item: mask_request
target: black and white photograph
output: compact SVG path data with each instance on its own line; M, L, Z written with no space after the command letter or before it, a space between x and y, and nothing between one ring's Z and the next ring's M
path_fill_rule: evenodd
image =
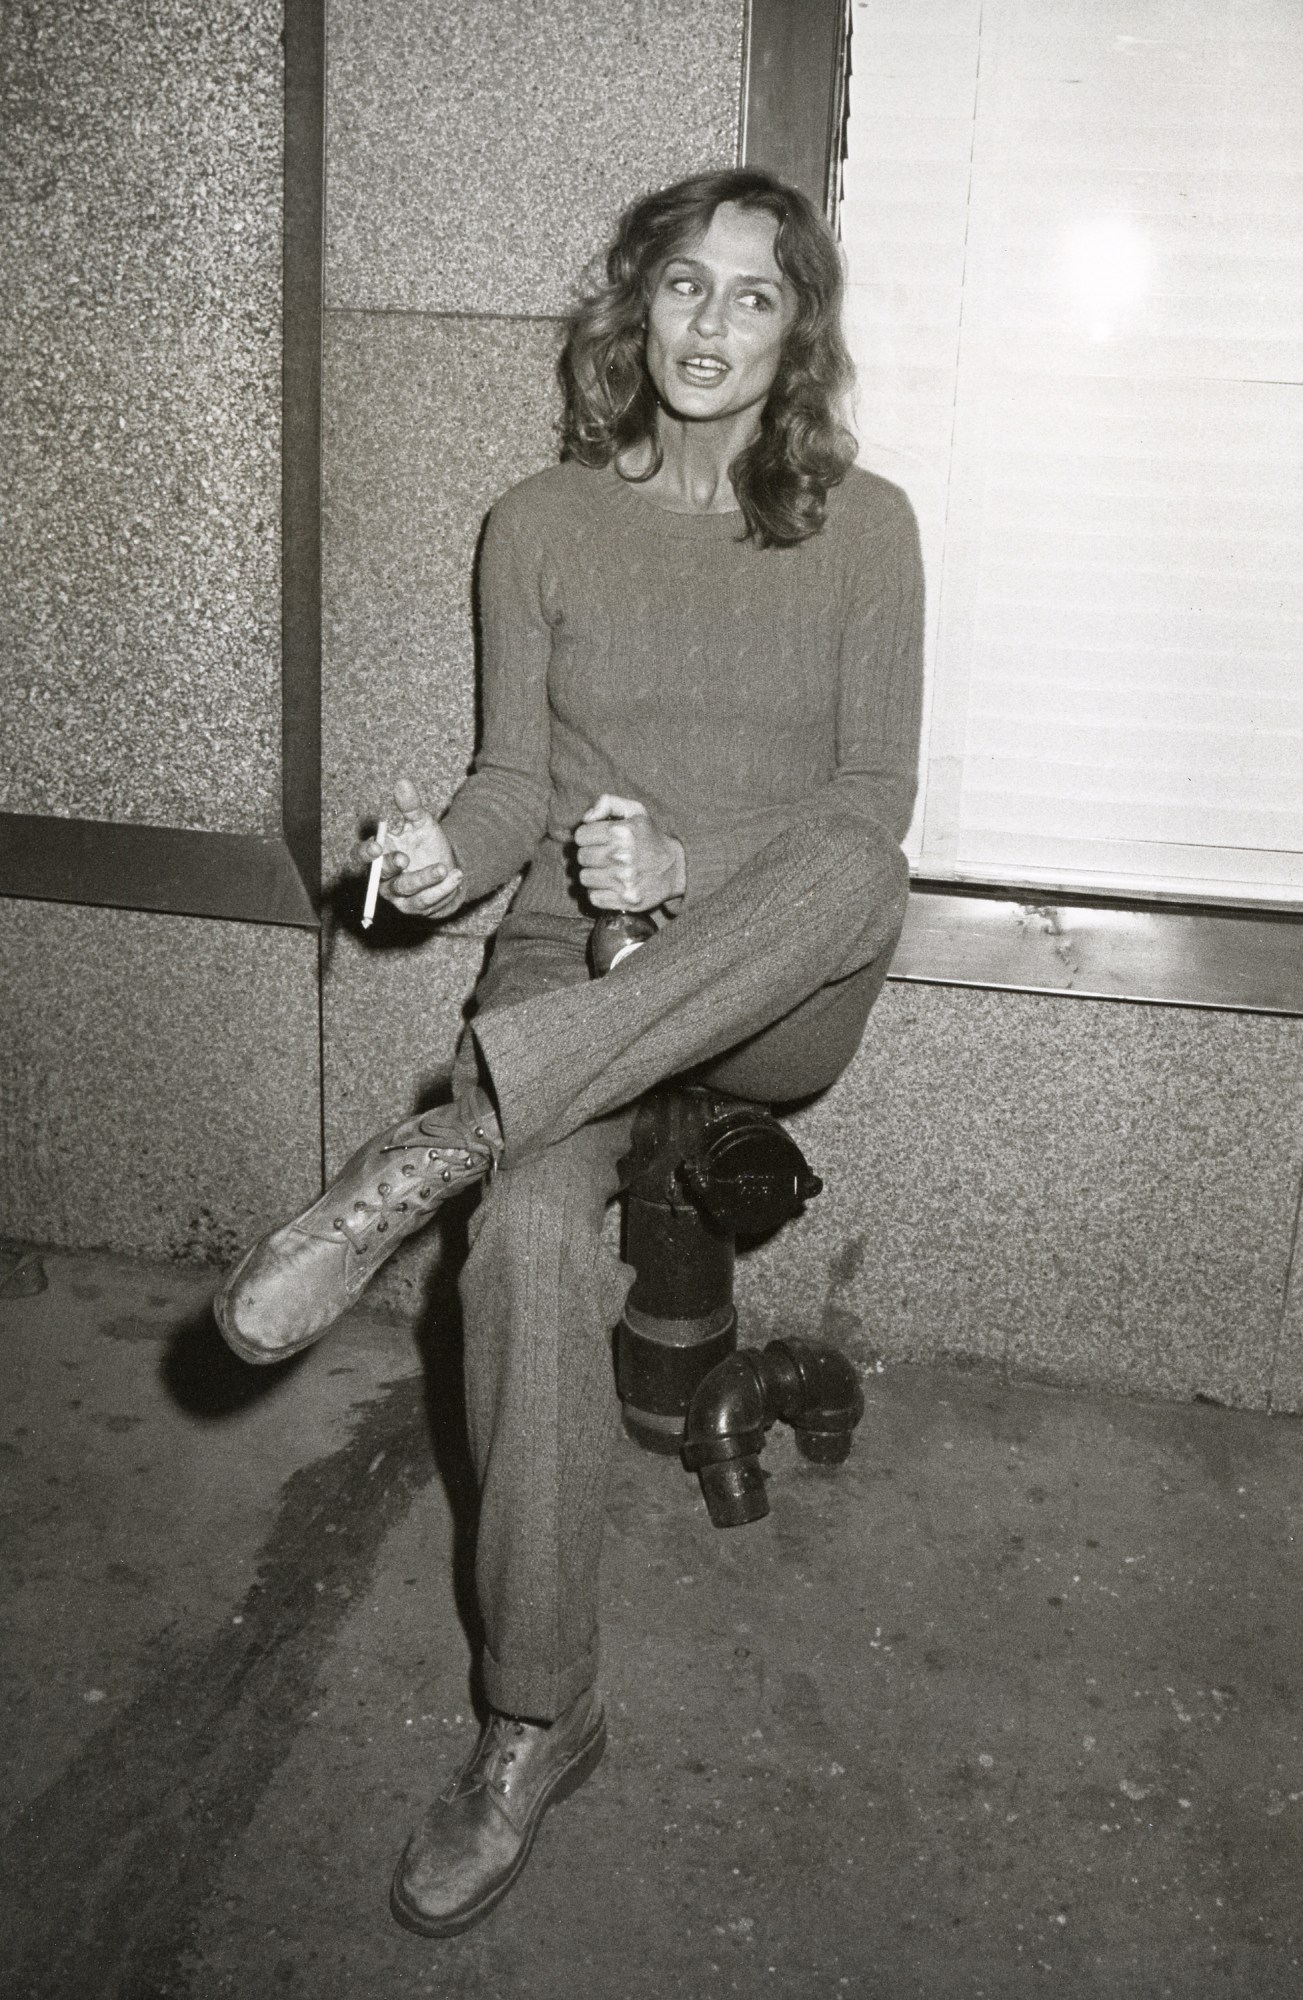
M1303 2000L1303 5L1278 0L0 0L0 1997L23 2000Z

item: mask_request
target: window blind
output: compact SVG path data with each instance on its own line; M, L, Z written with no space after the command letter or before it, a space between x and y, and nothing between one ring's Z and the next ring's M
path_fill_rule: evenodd
M920 513L929 595L923 785L907 848L917 873L954 880L1303 907L1303 7L1289 0L925 0L856 0L842 232L850 274L848 326L859 378L855 419L863 462L905 486Z

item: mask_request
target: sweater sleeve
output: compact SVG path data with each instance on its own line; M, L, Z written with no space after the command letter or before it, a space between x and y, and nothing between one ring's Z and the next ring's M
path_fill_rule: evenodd
M724 884L763 842L790 825L823 814L851 814L872 824L887 845L898 847L908 830L917 789L923 678L924 586L917 522L907 497L890 487L892 505L875 516L848 522L837 677L836 768L830 780L805 798L765 815L763 825L698 834L684 844L688 887L685 901L695 901Z
M471 773L456 792L442 823L464 877L466 900L478 899L510 879L530 859L545 828L549 796L550 727L546 685L552 638L546 552L535 509L521 503L517 489L500 500L491 511L481 554L480 573L482 733Z
M917 790L922 700L924 624L924 584L917 522L908 500L899 492L891 521L873 535L861 535L852 548L840 652L836 775L812 804L817 808L844 808L885 827L899 845L909 828Z

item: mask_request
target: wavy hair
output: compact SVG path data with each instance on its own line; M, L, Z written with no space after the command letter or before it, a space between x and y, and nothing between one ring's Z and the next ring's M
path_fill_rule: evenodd
M642 479L653 477L664 460L657 433L658 398L645 363L645 319L653 287L663 266L704 235L717 208L726 203L772 215L776 221L775 257L794 294L797 307L755 438L728 468L749 536L762 547L795 545L823 528L828 490L840 482L855 455L855 442L836 414L836 399L850 384L853 372L839 323L843 286L840 254L831 231L805 195L762 169L741 168L700 173L638 199L623 212L605 259L605 282L594 282L571 313L558 371L566 403L561 428L562 456L599 468L637 444L650 443L654 460Z

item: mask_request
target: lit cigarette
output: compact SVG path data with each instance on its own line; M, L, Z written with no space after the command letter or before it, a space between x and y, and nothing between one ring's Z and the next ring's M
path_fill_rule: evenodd
M381 876L384 843L387 832L387 823L383 819L378 822L375 838L381 850L372 861L368 877L362 919L362 929L369 928L373 921L376 909Z

